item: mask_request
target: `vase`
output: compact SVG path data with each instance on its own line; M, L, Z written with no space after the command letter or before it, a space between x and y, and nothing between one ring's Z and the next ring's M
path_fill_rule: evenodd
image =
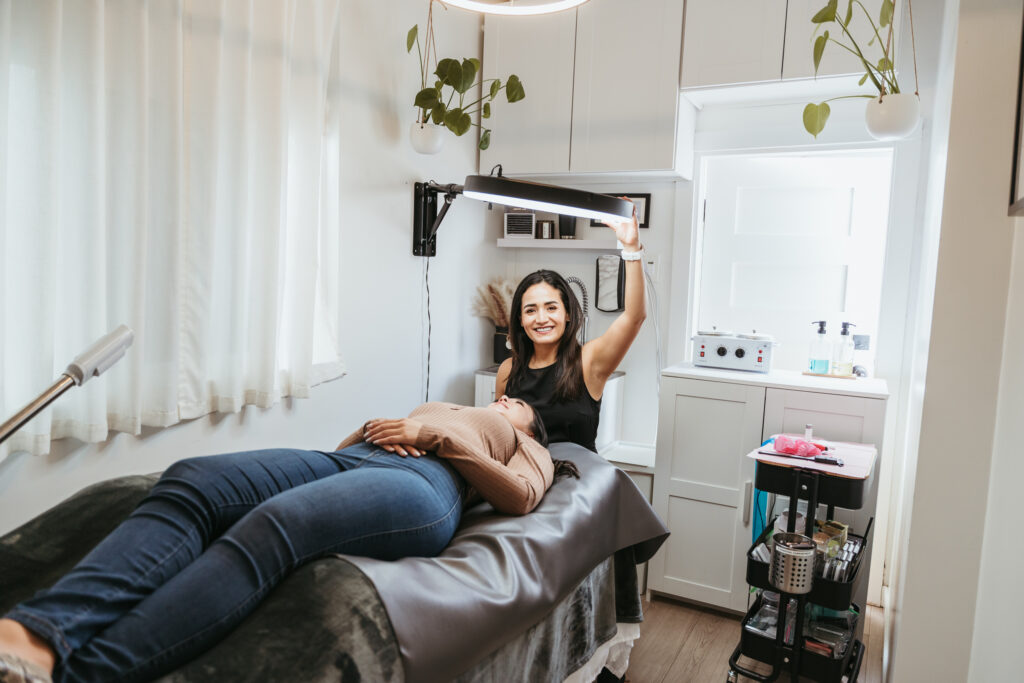
M415 151L421 154L436 154L442 149L444 141L443 128L431 123L412 122L410 129L410 141Z
M920 113L920 104L918 96L913 93L898 93L870 99L867 104L865 113L867 129L874 138L885 141L905 138L916 128Z
M562 239L575 239L576 229L576 216L568 215L559 215L559 237Z
M499 364L511 356L511 351L507 343L508 327L497 327L493 339L493 363Z

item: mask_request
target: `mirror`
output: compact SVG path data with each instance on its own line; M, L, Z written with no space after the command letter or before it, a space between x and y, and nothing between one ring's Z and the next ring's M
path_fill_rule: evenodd
M597 287L595 307L599 310L606 312L618 312L624 310L625 274L624 262L618 254L608 254L599 256L596 260L596 271Z

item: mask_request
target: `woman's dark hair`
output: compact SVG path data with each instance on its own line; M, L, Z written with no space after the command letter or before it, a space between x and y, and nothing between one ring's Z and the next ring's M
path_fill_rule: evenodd
M532 409L533 419L529 427L534 439L542 446L546 448L549 444L549 440L543 420L538 410L530 404L526 404Z
M529 427L534 439L542 446L546 448L549 446L549 440L543 420L538 410L530 404L529 404L533 414L533 419ZM580 473L575 463L567 460L553 460L554 470L554 479L563 476L571 476L578 479L580 478Z
M512 365L507 385L509 394L524 381L533 349L532 343L522 324L522 300L525 293L532 286L541 283L546 283L558 291L566 314L565 328L559 343L555 365L555 386L553 400L560 402L573 400L579 396L584 387L581 346L577 338L583 320L583 311L576 297L571 291L567 282L559 273L549 270L538 270L524 277L517 287L511 303L509 340L512 352Z

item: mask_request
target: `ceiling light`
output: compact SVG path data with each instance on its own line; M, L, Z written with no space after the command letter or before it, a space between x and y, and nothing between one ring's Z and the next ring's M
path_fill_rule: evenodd
M509 15L535 15L552 13L572 9L588 1L586 0L539 0L533 3L518 3L514 0L507 2L487 2L479 0L439 0L444 4L464 9L488 14Z

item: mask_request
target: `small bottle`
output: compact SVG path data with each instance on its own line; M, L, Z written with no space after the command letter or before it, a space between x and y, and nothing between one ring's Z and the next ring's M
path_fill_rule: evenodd
M849 328L856 325L848 322L843 322L840 335L834 346L832 357L831 374L848 376L852 375L854 351L854 343Z
M832 355L830 345L827 340L826 335L826 321L822 320L811 323L819 326L810 345L808 371L817 374L828 374L830 359Z
M813 424L805 424L804 440L810 442L812 441L813 437Z

